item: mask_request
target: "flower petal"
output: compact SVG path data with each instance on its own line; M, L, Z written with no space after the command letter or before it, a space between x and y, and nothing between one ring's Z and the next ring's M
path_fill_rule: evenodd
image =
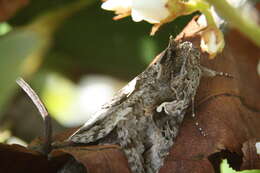
M166 7L168 0L133 0L132 7L132 16L133 20L140 21L141 19L149 22L150 23L159 23L164 19L169 16L170 13Z
M101 8L106 10L113 11L127 11L131 9L132 5L132 0L108 0L104 2L101 6Z
M217 53L222 51L222 50L224 46L224 39L221 31L220 31L216 28L210 28L206 30L202 33L201 43L200 46L203 51L208 53L210 57L210 58L214 58Z

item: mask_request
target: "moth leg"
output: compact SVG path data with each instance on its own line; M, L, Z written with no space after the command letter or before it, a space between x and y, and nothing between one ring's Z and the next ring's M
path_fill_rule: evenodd
M208 68L206 67L201 66L202 74L203 76L210 77L222 76L224 77L233 78L233 76L228 73L223 72L219 72Z
M201 128L198 122L198 120L195 124L201 135L205 137L206 135L207 137L207 133L202 129L204 128Z
M191 102L192 100L192 116L194 119L195 115L195 97L193 95Z
M195 97L193 96L191 100L192 108L192 116L195 120ZM205 131L204 132L203 128L201 128L199 123L197 120L195 124L197 128L198 129L202 136L206 136L207 135Z

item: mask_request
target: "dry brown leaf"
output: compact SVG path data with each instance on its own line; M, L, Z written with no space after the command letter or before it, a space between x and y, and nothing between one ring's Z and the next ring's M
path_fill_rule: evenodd
M257 143L255 142L260 142L255 139L251 139L243 143L243 149L242 147L243 155L243 161L244 159L242 166L241 165L242 170L251 169L260 169L260 155L258 154L257 153L255 144Z
M0 171L2 173L19 173L23 172L30 173L36 173L34 172L41 173L56 173L59 168L69 159L69 156L67 155L60 156L55 158L50 161L49 161L47 157L37 152L28 149L19 145L12 145L0 144L0 164L1 162Z

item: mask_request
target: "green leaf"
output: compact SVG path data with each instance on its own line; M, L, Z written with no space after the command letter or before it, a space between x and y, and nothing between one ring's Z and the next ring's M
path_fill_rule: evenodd
M220 167L221 173L259 173L260 171L260 170L251 170L237 171L233 170L229 165L227 161L227 159L224 159L221 164Z
M91 3L95 0L79 0L69 4L56 9L53 9L36 18L32 23L26 26L9 33L0 38L0 104L0 117L3 112L7 102L13 94L16 86L15 79L19 76L26 76L30 75L35 72L41 63L42 56L48 49L51 43L52 35L61 24L64 21L73 14Z
M4 36L0 40L0 57L1 61L0 66L0 93L0 112L2 112L7 101L13 93L15 85L15 80L20 74L21 76L23 66L25 62L35 51L40 49L45 43L44 39L43 39L35 32L22 29L10 33Z

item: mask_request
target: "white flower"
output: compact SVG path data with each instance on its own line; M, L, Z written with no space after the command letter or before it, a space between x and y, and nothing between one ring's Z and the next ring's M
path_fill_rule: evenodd
M204 37L202 37L201 46L202 49L210 53L215 52L217 51L218 47L218 45L216 43L217 39L215 33L213 32L208 32L206 36Z
M108 0L104 2L101 6L101 8L106 10L113 11L127 11L131 10L132 6L132 0Z
M127 16L125 14L131 11L131 15L133 20L137 22L144 20L150 23L159 23L163 20L168 17L170 13L169 12L167 8L167 4L168 0L107 0L102 4L101 8L105 9L106 10L115 11L117 15L118 14L123 16Z
M198 18L197 22L201 27L208 28L201 32L201 41L200 46L202 50L203 51L208 53L210 58L214 58L214 57L217 53L221 52L224 46L224 40L223 35L219 29L221 25L225 22L216 12L213 6L210 9L210 12L216 25L217 26L209 26L205 15L203 14Z
M214 29L208 29L202 33L201 42L200 46L203 51L208 53L211 58L212 56L212 58L219 52L221 52L224 46L224 41L223 36L221 32L221 31Z
M256 142L256 144L255 145L257 154L260 155L260 142Z
M150 23L159 23L164 19L168 17L170 13L166 7L167 1L169 0L133 0L132 13L131 12L132 18L133 20L137 22L144 20Z
M218 15L213 6L210 8L210 11L214 20L214 21L218 28L220 28L220 27L225 21ZM200 26L205 27L208 25L207 22L206 18L204 14L202 14L197 21L200 25Z

